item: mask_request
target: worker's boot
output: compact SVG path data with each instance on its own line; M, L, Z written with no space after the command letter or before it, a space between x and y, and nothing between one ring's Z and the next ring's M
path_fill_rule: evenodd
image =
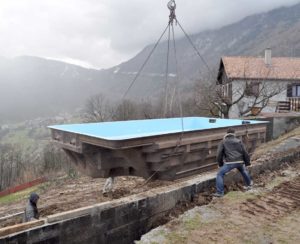
M251 179L251 182L249 186L243 186L243 189L247 191L249 191L253 189L253 182Z
M219 192L215 193L214 192L213 197L219 197L219 198L224 196L224 194L218 193Z

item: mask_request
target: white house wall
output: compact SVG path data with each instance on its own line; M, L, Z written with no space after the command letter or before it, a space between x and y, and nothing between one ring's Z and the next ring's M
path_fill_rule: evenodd
M284 81L273 81L269 80L271 81L265 81L266 83L266 87L271 91L279 87L280 86L282 87L282 91L278 94L270 98L268 105L264 108L263 108L262 112L275 112L278 100L279 101L286 101L287 95L286 87L287 87L288 82ZM245 111L250 105L251 108L254 100L254 97L249 96L245 96L239 103L233 105L230 110L229 113L229 117L232 118L236 118L241 117L241 111ZM233 102L237 100L243 92L244 91L246 86L246 82L243 80L234 80L236 81L232 81L232 100Z

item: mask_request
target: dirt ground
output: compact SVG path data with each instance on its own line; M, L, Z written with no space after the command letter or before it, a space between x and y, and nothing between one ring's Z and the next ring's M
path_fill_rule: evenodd
M137 193L143 192L156 187L172 184L172 182L164 181L160 181L146 182L143 178L137 177L116 177L113 191L107 195L102 195L102 189L105 183L105 179L94 179L84 176L82 176L74 179L63 177L52 180L39 186L34 190L40 195L40 199L38 205L41 217L44 217L53 214L65 211L87 206L94 204L108 201ZM7 203L1 203L0 210L0 218L9 215L15 214L23 211L27 201L27 196L29 193L27 195L20 199L12 201L8 201ZM21 217L13 218L10 221L0 222L0 227L3 227L21 222Z
M226 194L224 198L214 198L209 204L194 208L186 212L178 218L176 217L165 225L153 230L144 236L136 243L143 244L153 244L158 243L162 244L209 243L300 243L300 161L291 165L285 164L282 169L275 172L267 172L255 180L256 184L252 191L245 192L241 191L238 186L232 186L231 191ZM198 197L203 200L203 195Z
M106 179L94 179L82 176L73 179L64 177L56 178L32 190L36 191L40 196L40 200L38 206L42 217L61 212L115 199L133 194L147 191L157 187L170 185L174 183L169 181L159 181L147 182L143 179L138 177L117 177L115 183L113 192L105 196L101 193ZM281 139L276 143L276 140L262 147L266 150L259 149L253 158L258 159L270 158L276 154L281 153L279 149L282 148L286 150L286 145L298 145L300 139L294 138L296 134L291 134L290 137L289 144L277 147L286 141L288 137ZM1 202L0 209L0 218L9 215L23 212L30 189L23 197L13 200L13 201ZM202 194L193 202L189 204L184 203L167 216L166 219L162 220L162 224L169 220L172 216L176 216L193 207L209 203L212 199L210 190L214 189L208 189L208 191ZM277 172L267 172L261 175L259 179L256 179L256 183L261 185L259 187L264 187L266 183L266 179L271 179L281 174L281 170ZM15 218L11 218L7 221L0 221L0 227L3 227L21 222L21 216ZM227 190L232 191L241 190L242 186L238 185L230 186ZM183 181L191 177L190 177L176 181ZM289 164L283 167L288 168Z

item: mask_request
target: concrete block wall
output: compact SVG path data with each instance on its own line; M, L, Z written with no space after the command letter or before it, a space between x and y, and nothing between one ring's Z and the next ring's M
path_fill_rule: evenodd
M158 188L151 191L127 197L109 202L98 204L50 216L45 219L45 224L41 226L3 237L0 240L0 244L15 243L45 243L50 244L87 243L91 244L95 243L124 244L131 243L135 240L138 240L141 236L155 226L155 221L177 205L179 202L190 201L196 193L201 192L215 184L215 180L216 172L212 172L175 184L171 186ZM253 177L268 169L273 170L278 169L282 163L287 162L291 163L300 158L300 152L292 152L273 161L260 162L252 166L250 170ZM233 172L226 176L226 184L241 180L240 175Z
M279 136L292 130L300 126L300 116L298 117L275 117L273 120L273 139L275 139L279 137Z
M300 116L288 116L284 117L277 117L261 118L257 118L257 120L269 121L269 123L267 126L266 137L266 141L270 141L271 140L276 139L280 136L300 126Z

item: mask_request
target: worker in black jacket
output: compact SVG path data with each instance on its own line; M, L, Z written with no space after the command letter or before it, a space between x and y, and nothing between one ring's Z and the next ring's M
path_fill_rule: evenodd
M216 187L217 191L213 196L220 197L224 196L224 178L225 174L235 168L239 170L244 179L246 186L244 188L248 190L251 189L252 181L248 172L245 166L250 166L250 158L248 153L245 148L244 144L235 136L235 130L232 128L228 128L227 133L221 143L219 144L217 154L217 161L220 168L217 175L216 182Z
M38 203L39 198L38 194L34 193L31 193L25 209L24 218L24 222L26 222L39 219L39 214L37 206L37 201Z

